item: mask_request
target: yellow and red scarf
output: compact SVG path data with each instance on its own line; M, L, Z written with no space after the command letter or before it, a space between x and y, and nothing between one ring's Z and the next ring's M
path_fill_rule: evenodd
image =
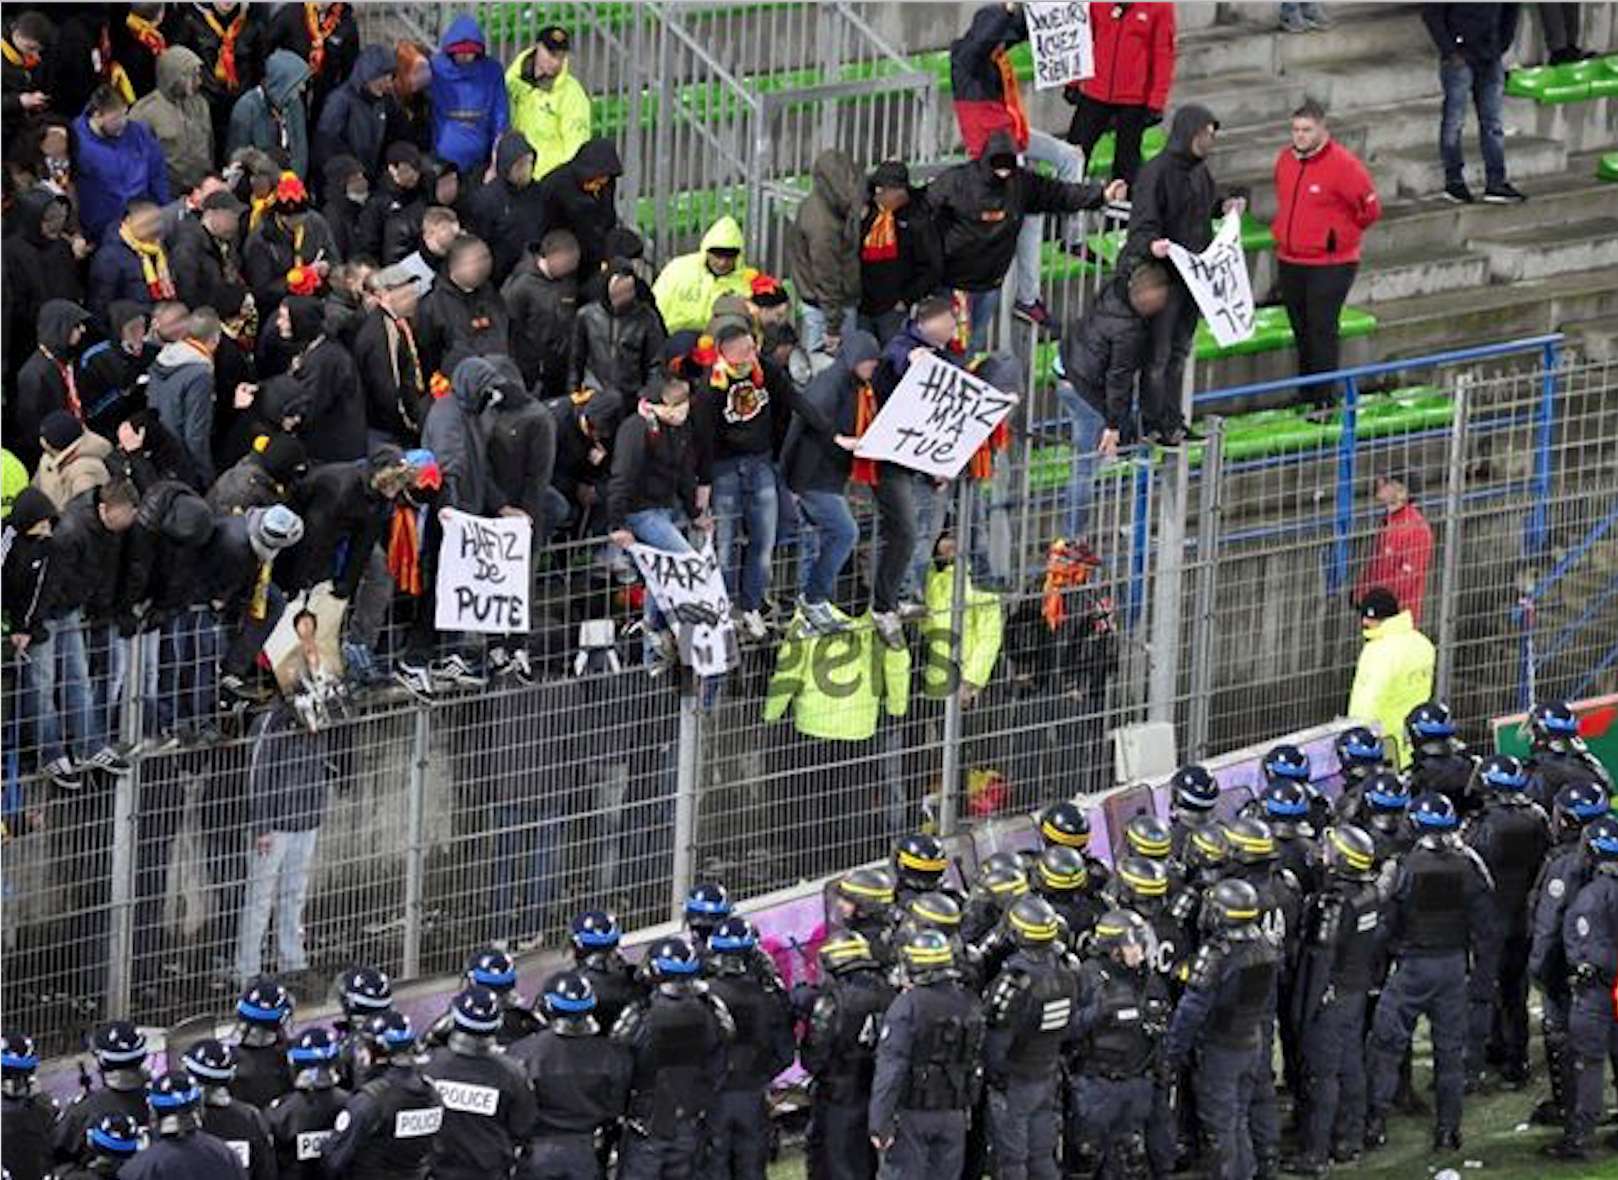
M148 292L154 301L175 299L176 291L169 267L166 254L160 241L147 243L134 239L126 225L120 227L119 237L139 259Z
M39 66L41 59L36 53L24 53L16 49L8 40L0 39L0 55L4 56L5 61L13 66L31 71Z
M1029 137L1029 121L1021 99L1015 68L1004 46L995 49L990 56L1000 75L1005 106L1012 121L1012 135L1020 151L1026 145Z
M856 438L862 437L877 415L878 411L874 389L869 382L862 382L856 393L855 422L854 434ZM856 457L852 460L851 479L855 483L875 488L879 478L879 471L876 461L868 458Z
M151 53L154 58L162 54L168 47L167 41L157 25L131 12L126 17L126 27L138 42Z
M205 21L219 41L219 51L213 72L215 79L231 92L237 91L240 85L236 59L236 42L245 25L246 15L246 6L244 2L239 6L235 16L228 25L221 24L212 10L206 7L201 10Z
M420 531L417 518L417 508L404 502L395 506L390 526L386 554L387 569L400 590L408 596L419 597L424 593L420 549Z
M1042 616L1051 632L1058 631L1067 617L1066 591L1085 585L1100 562L1086 545L1071 544L1063 538L1056 538L1049 547L1043 587Z
M325 42L336 29L345 13L346 5L341 3L331 3L323 16L318 3L305 3L303 7L306 29L310 44L308 63L312 76L320 76L325 62Z
M898 258L898 247L896 221L893 211L885 208L879 208L876 216L864 237L861 249L861 261L869 263L891 261Z
M84 418L83 409L77 390L73 364L58 357L41 343L38 350L53 362L64 385L65 407L72 415L82 423Z

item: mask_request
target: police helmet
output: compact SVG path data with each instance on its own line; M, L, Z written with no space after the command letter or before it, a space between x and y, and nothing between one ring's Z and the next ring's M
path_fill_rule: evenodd
M1082 808L1072 801L1062 801L1048 808L1041 817L1039 826L1040 834L1045 843L1085 849L1090 841L1091 833L1089 821Z
M502 1021L499 998L492 989L479 985L472 985L461 990L454 998L451 1005L452 1020L455 1030L476 1036L489 1036L498 1031Z
M905 885L923 890L936 888L947 869L948 863L944 846L936 836L924 833L913 833L903 837L894 847L893 860L899 881Z
M1480 782L1494 790L1505 792L1520 792L1528 787L1528 775L1521 761L1515 757L1507 754L1492 754L1485 758L1478 767L1478 777Z
M1412 823L1424 831L1449 831L1458 827L1458 815L1452 800L1440 792L1428 791L1415 798L1412 802L1409 812Z
M1167 859L1172 849L1172 839L1168 825L1156 815L1142 814L1130 818L1125 827L1126 842L1134 855L1156 860Z
M1003 902L1025 895L1029 888L1027 875L1019 866L996 866L985 872L980 872L977 884L980 889Z
M1182 852L1187 869L1215 871L1227 863L1231 855L1231 846L1225 832L1217 826L1207 825L1189 831Z
M1147 899L1164 897L1168 890L1168 872L1164 862L1137 856L1128 856L1118 862L1114 878L1131 899Z
M931 928L919 928L911 933L902 946L900 952L901 960L910 979L922 982L941 974L953 972L955 964L952 944L942 932Z
M507 952L498 948L490 947L478 950L469 957L465 974L468 983L485 988L497 993L510 991L516 987L517 973L514 960Z
M621 930L615 915L608 911L593 910L583 912L573 918L570 929L570 936L575 948L585 952L616 948L621 940Z
M564 971L552 975L544 982L542 1000L545 1015L551 1019L579 1018L593 1013L597 1006L597 997L594 988L587 975L576 971Z
M920 926L947 931L958 930L962 921L961 907L955 899L947 894L935 892L918 895L907 902L905 909L907 916Z
M1565 785L1555 796L1554 809L1559 822L1564 825L1569 823L1581 827L1609 813L1610 802L1601 784L1588 781L1581 781Z
M1155 932L1148 921L1134 910L1126 908L1108 910L1097 921L1093 929L1091 945L1102 951L1109 951L1134 944L1148 951L1155 945Z
M845 930L834 930L819 948L818 957L822 970L833 975L857 969L868 969L878 966L866 937L858 932Z
M1396 774L1389 772L1383 772L1374 775L1364 783L1363 797L1369 808L1375 813L1388 814L1403 812L1408 809L1411 799L1410 787L1406 781Z
M1064 893L1084 889L1090 880L1088 866L1084 857L1077 849L1063 845L1051 845L1042 851L1036 865L1035 871L1041 887L1046 890Z
M732 905L725 887L717 882L702 882L692 887L685 900L684 911L686 920L691 924L713 926L732 913Z
M21 1032L11 1031L5 1033L0 1041L0 1074L6 1078L31 1077L38 1068L38 1058L35 1043L30 1036Z
M878 915L894 903L896 888L896 879L894 873L886 867L866 867L853 870L836 880L835 890L838 896L852 905L856 913L863 915Z
M1608 815L1594 820L1584 828L1583 836L1586 848L1597 865L1598 871L1611 873L1618 872L1618 818Z
M135 1025L126 1021L115 1021L96 1028L92 1038L92 1051L100 1068L106 1070L137 1068L143 1064L148 1054L146 1037Z
M739 915L732 915L719 924L707 938L707 950L718 955L736 955L749 953L758 946L757 931L747 919Z
M147 1086L147 1105L151 1115L153 1129L161 1136L177 1135L200 1125L201 1091L190 1074L183 1070L176 1070L161 1075Z
M669 981L693 978L699 974L701 967L700 961L689 943L684 938L670 937L659 940L650 947L646 960L648 972L652 980Z
M261 977L249 983L236 1003L236 1012L239 1019L248 1024L276 1030L285 1025L293 1016L293 1003L290 994L277 980L269 977Z
M288 1047L286 1055L289 1064L294 1071L300 1072L304 1070L330 1067L336 1062L340 1051L338 1042L326 1028L314 1027L302 1031Z
M234 1079L238 1065L238 1056L235 1047L215 1039L209 1038L194 1043L184 1054L182 1060L186 1071L203 1084L219 1086L227 1085Z
M391 981L386 973L372 966L361 966L345 972L340 980L341 1003L345 1011L353 1016L385 1011L391 1007L392 997Z
M1544 702L1535 705L1530 712L1529 725L1532 742L1537 747L1547 746L1556 741L1565 741L1579 736L1577 717L1569 706L1562 702Z
M1310 810L1309 799L1303 785L1296 779L1278 778L1270 781L1263 793L1262 800L1265 813L1270 819L1285 822L1292 822L1306 818Z
M414 1053L416 1046L416 1037L408 1015L390 1010L369 1016L357 1030L358 1037L365 1042L378 1046L388 1055Z
M1370 881L1376 878L1375 845L1368 833L1354 824L1342 824L1327 829L1321 844L1326 867L1338 877L1353 881Z
M1047 946L1056 940L1061 930L1061 921L1053 907L1042 897L1035 895L1020 897L1006 912L1005 919L1016 942L1023 947Z
M1219 882L1205 893L1203 904L1204 913L1209 917L1216 928L1232 931L1255 925L1260 915L1259 895L1251 884L1243 880L1233 878Z
M95 1157L108 1160L126 1160L133 1157L140 1149L141 1127L134 1118L125 1113L117 1112L103 1115L86 1129L85 1142Z
M1284 780L1300 783L1309 782L1311 775L1311 767L1307 755L1295 745L1281 744L1270 749L1263 758L1262 767L1265 776L1269 781Z
M1170 783L1175 804L1188 811L1201 812L1211 811L1216 805L1220 794L1218 785L1212 774L1200 764L1193 764L1177 769L1171 778Z
M1380 737L1366 727L1354 726L1340 733L1334 743L1335 751L1340 767L1345 774L1352 777L1356 771L1373 771L1384 764L1386 756L1385 747Z
M1455 736L1456 730L1450 709L1443 701L1433 700L1417 706L1406 715L1405 726L1413 744L1420 744L1425 741L1449 738Z
M1278 855L1272 830L1267 822L1255 817L1238 817L1224 824L1224 832L1231 849L1233 858L1238 864L1251 865L1266 863L1277 859Z
M979 863L977 869L977 877L980 883L989 875L1007 869L1016 869L1022 867L1022 861L1016 853L1008 850L999 850L990 854Z

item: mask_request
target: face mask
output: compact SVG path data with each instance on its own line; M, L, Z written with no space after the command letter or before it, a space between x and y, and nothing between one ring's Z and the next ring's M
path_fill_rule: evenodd
M346 195L350 201L356 205L362 206L367 202L369 195L368 190L349 190Z

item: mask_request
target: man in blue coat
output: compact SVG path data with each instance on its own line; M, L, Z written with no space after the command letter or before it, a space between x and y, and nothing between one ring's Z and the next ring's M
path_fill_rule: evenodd
M395 55L390 46L370 45L364 48L344 85L334 90L324 105L314 137L311 163L316 175L324 175L327 163L335 157L349 155L357 159L368 178L380 176L390 119L398 119L397 106L392 96ZM322 194L329 200L332 194Z
M433 150L438 156L455 164L463 173L481 175L489 163L495 140L508 128L508 100L501 65L487 56L485 38L475 18L463 15L452 21L442 38L441 49L431 58L432 80L429 93L432 116Z
M81 227L87 241L100 242L108 227L120 221L130 200L144 197L164 206L170 199L167 169L161 146L146 125L128 120L128 104L112 87L100 86L92 94L83 113L73 123Z

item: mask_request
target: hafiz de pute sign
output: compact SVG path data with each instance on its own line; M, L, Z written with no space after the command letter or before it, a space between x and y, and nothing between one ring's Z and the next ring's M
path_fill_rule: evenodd
M525 633L529 628L530 551L532 540L532 523L525 517L484 518L450 509L442 514L443 532L436 583L435 626L442 631L506 634Z

